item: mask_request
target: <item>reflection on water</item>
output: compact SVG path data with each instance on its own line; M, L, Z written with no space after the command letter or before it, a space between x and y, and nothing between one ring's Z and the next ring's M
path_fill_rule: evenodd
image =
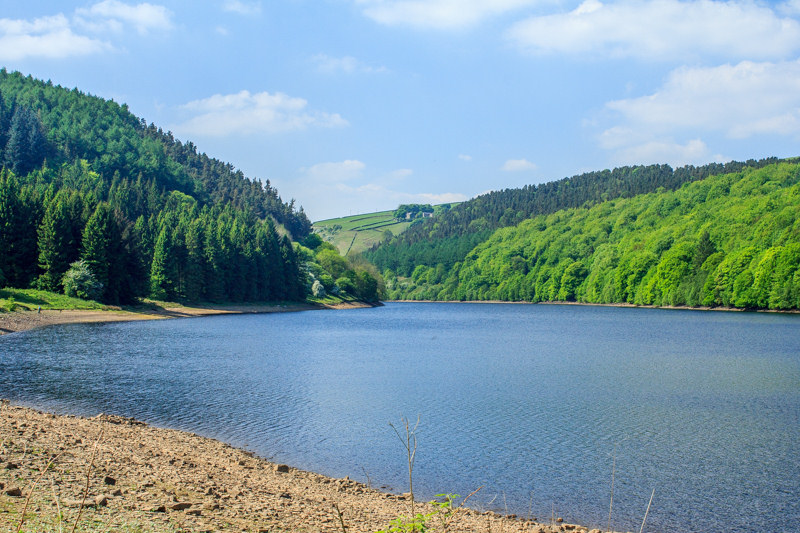
M657 490L648 519L648 530L721 531L794 531L800 513L800 316L532 305L390 304L383 308L347 311L209 317L184 320L54 327L0 337L0 396L42 408L79 414L114 413L215 437L286 463L340 477L347 475L400 491L406 490L403 451L387 423L421 415L415 485L425 497L444 491L465 494L484 484L472 505L527 515L531 501L536 515L548 518L553 508L567 520L595 526L606 525L613 451L616 445L615 527L638 529L653 487Z

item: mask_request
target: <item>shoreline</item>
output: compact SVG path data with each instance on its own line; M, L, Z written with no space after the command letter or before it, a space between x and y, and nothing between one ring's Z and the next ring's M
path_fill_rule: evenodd
M213 306L209 305L159 307L140 306L142 308L91 310L63 310L15 311L7 313L0 313L0 335L39 328L52 325L79 323L103 323L127 321L155 320L233 314L256 314L282 312L295 312L311 310L368 308L370 304L359 302L344 302L337 304L321 304L306 302L288 302L271 304L238 304Z
M443 300L384 300L388 303L446 303L469 304L499 304L522 305L556 305L586 307L638 308L643 309L682 310L728 312L746 312L765 313L788 314L800 314L800 309L783 310L769 309L748 309L729 307L717 307L699 306L695 307L687 306L662 306L633 304L625 302L619 303L600 303L565 301L545 301L541 302L519 301L485 300L451 300L447 301Z
M90 418L48 413L0 399L0 525L14 531L26 509L22 531L68 530L71 525L79 522L82 531L163 531L332 532L369 533L388 528L391 520L410 513L409 496L382 492L348 478L336 479L272 462L217 440L182 431L154 427L131 418L102 414ZM509 533L597 533L601 531L559 522L549 524L460 507L448 522L449 530L466 533L494 531ZM415 502L416 512L433 513L436 509L430 503ZM434 516L430 525L440 530L442 516Z

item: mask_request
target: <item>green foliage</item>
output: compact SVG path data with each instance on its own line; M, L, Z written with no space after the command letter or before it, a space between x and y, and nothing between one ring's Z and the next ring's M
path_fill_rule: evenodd
M3 154L3 165L18 175L24 175L41 165L47 154L47 144L44 134L41 120L31 108L25 105L18 105L11 120L10 128L5 136L7 140Z
M306 247L314 251L318 246L324 242L322 238L316 233L310 233L305 239L302 244Z
M391 296L446 300L470 300L539 301L570 300L592 303L622 303L663 306L719 306L752 309L800 309L800 163L785 162L758 168L746 168L737 173L714 176L686 184L676 191L661 191L543 215L526 220L516 226L499 229L441 276L433 267L417 265L409 278L387 276Z
M49 309L69 310L76 309L101 309L105 306L95 301L85 300L53 292L36 289L22 289L6 288L0 290L0 301L14 301L16 309L36 310L40 307L44 310Z
M39 266L43 271L38 280L39 288L50 291L61 291L61 280L69 267L78 257L78 247L76 241L76 230L73 226L69 205L69 195L64 191L60 191L47 205L43 219L38 229Z
M401 533L424 532L429 531L428 521L436 514L436 512L427 514L417 513L414 517L409 517L402 515L390 521L389 529L376 531L376 533Z
M460 494L445 493L435 495L439 499L428 502L434 507L434 511L427 513L416 513L413 517L409 516L401 515L390 521L389 528L375 532L378 533L402 533L425 532L447 532L449 528L450 522L460 507L454 504L460 498Z
M393 213L394 217L398 219L416 219L424 217L425 215L429 216L434 213L434 208L429 204L401 204Z
M394 216L393 211L384 211L368 214L363 214L315 222L313 226L314 232L327 242L331 243L342 255L347 256L360 253L369 248L385 240L387 230L394 235L402 233L411 225L411 221L402 220L398 221Z
M0 312L12 312L17 310L18 306L14 298L10 297L5 299L0 299Z
M491 192L439 212L436 217L417 221L412 227L385 243L377 243L364 255L382 271L389 269L402 277L409 277L418 264L433 268L440 264L450 271L456 263L461 263L476 246L490 237L497 229L514 226L534 216L554 213L565 209L586 207L617 198L628 198L642 194L677 190L684 184L700 180L713 175L740 171L746 168L759 168L779 161L775 158L758 161L735 162L697 167L690 166L674 169L666 165L635 166L587 173L543 184ZM408 299L419 297L416 285L410 292L403 289L391 297ZM427 285L423 290L426 294L435 296L442 287ZM730 185L722 182L713 194L723 194ZM710 190L706 188L695 192L705 196ZM661 209L670 210L671 206L664 204Z
M254 301L303 299L305 280L290 240L278 234L278 226L300 240L310 233L310 223L301 209L296 210L293 202L284 203L270 184L249 179L230 165L198 153L192 142L184 144L163 131L132 116L127 107L0 69L0 148L4 148L0 184L0 282L18 288L34 286L58 291L69 265L82 258L102 288L101 300L109 304L128 303L150 294L176 301Z
M72 264L63 277L62 284L66 295L70 297L86 300L99 300L103 293L103 287L102 283L98 281L89 264L83 260L79 260Z
M347 258L340 256L330 243L321 242L314 251L303 246L297 246L298 254L303 264L307 277L307 284L308 290L316 299L324 298L329 294L348 300L356 300L368 302L378 302L384 293L384 285L383 280L375 268L358 256L354 256Z

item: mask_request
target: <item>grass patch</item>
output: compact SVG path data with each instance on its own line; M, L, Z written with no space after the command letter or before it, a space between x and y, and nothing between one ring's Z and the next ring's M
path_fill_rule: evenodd
M394 218L394 211L384 211L376 213L356 215L314 222L313 228L322 238L336 247L342 255L361 252L384 240L386 230L391 231L394 236L403 232L411 225L411 221L399 221Z
M334 245L342 255L354 254L362 252L385 240L387 230L395 236L401 234L411 226L414 221L410 220L399 220L394 217L394 210L390 210L330 219L315 222L312 227L314 232L318 233L324 240ZM434 217L460 202L441 204L434 206Z
M108 309L108 307L100 303L71 297L57 293L35 289L0 288L0 312L5 312L31 310L36 310L40 307L44 310L87 310Z
M334 295L328 294L323 298L318 298L311 296L307 297L306 301L312 304L333 305L347 303L352 303L359 302L359 300L351 298L344 298Z

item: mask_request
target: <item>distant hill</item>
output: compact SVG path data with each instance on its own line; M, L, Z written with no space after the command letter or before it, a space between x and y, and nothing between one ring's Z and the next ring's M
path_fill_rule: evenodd
M200 153L190 141L184 143L130 113L127 106L2 69L0 80L0 286L37 287L61 292L64 274L80 259L96 283L97 297L108 303L128 302L142 296L171 299L232 301L304 298L304 277L289 237L300 240L308 235L312 225L302 210L282 200L270 183L248 178L229 164Z
M757 168L778 162L777 157L758 161L734 162L723 164L711 164L699 167L690 166L674 169L667 165L631 166L587 173L543 184L490 192L458 205L435 219L426 220L400 235L367 251L365 256L382 271L387 270L401 276L410 276L415 268L421 265L447 271L463 259L470 250L488 238L496 229L515 225L532 216L550 213L563 209L585 206L616 198L623 198L656 191L661 188L665 190L675 190L687 182L699 180L712 175L733 172L746 168Z
M796 159L725 165L721 174L683 180L682 185L655 188L650 192L557 209L496 229L449 267L418 263L409 276L397 276L388 269L385 275L390 298L450 300L563 301L668 306L719 306L752 309L800 309L800 162ZM582 198L567 181L559 186ZM462 203L461 209L478 209Z

